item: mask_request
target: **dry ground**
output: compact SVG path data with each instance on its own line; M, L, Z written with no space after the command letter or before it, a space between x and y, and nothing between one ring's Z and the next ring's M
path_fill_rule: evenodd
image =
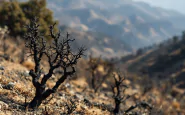
M29 75L29 69L33 68L34 64L31 60L27 59L21 64L19 63L22 50L19 45L12 45L13 41L8 42L9 47L6 53L7 53L11 59L7 60L3 57L3 53L4 52L0 51L1 58L0 56L0 114L3 115L36 115L48 115L59 115L63 113L67 112L66 104L71 108L76 106L76 109L71 113L77 115L111 115L114 107L114 101L112 98L112 93L110 89L112 83L114 82L111 79L103 84L100 90L95 94L90 87L87 81L92 76L84 71L87 66L86 60L82 59L79 64L79 67L77 67L79 71L75 78L66 80L61 86L58 91L58 92L49 97L36 111L30 111L25 107L26 103L30 102L34 96L35 90L31 82L31 78ZM127 110L131 106L144 101L150 104L154 108L150 111L146 108L139 107L133 110L132 114L137 112L139 114L152 114L156 115L160 114L179 115L185 115L185 101L184 90L177 89L175 86L170 87L167 82L160 83L160 86L151 80L147 78L138 76L132 73L127 73L127 78L124 82L129 88L125 91L124 95L129 95L131 96L126 102L121 105L121 111ZM47 86L52 87L60 74L56 74L48 81ZM47 70L46 64L43 64L44 70ZM123 71L123 68L119 69Z

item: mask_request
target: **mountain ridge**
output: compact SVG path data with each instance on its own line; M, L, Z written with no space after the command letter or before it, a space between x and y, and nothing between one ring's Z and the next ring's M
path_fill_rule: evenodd
M121 59L121 63L128 66L126 68L132 73L136 73L141 76L145 76L146 75L151 77L151 78L170 79L174 79L177 86L181 88L185 88L184 76L185 74L185 49L185 36L184 38L185 33L183 33L182 36L174 36L174 37L163 42L159 45L154 47L147 51L143 51L148 48L142 49L135 55L132 54L124 57Z
M185 15L177 12L178 11L166 10L161 8L150 6L149 4L142 2L129 1L127 0L125 1L117 0L113 2L112 0L105 1L105 0L100 1L96 0L61 0L63 1L56 0L48 1L48 7L53 10L56 18L60 20L60 24L69 26L69 27L77 29L81 31L91 31L103 33L114 38L119 39L128 44L135 49L163 41L173 35L178 34L183 30L183 26L181 23L184 18L185 20ZM176 20L180 20L180 22L176 22ZM133 42L138 40L138 43ZM152 32L147 30L152 30ZM179 29L179 25L181 26Z
M122 44L126 44L133 49L131 52L136 50L139 48L148 46L154 44L158 44L174 35L180 34L185 28L185 24L183 23L185 19L185 15L182 14L176 11L163 9L164 8L155 7L143 2L138 2L131 0L100 0L102 1L96 0L53 0L51 1L47 0L48 6L54 13L55 18L60 21L60 26L66 25L71 29L75 29L81 33L82 32L87 33L85 32L100 33L103 35L111 37L110 38L118 40L118 47ZM127 48L122 52L128 51ZM101 47L104 48L103 44ZM96 49L99 50L101 49Z

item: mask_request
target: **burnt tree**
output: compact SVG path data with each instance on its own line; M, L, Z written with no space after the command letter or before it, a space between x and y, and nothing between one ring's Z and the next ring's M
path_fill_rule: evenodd
M128 95L127 96L122 94L122 91L124 94L126 87L127 89L127 86L123 84L123 81L126 79L119 74L113 74L114 82L115 82L113 86L112 85L113 98L115 103L115 107L113 111L114 114L118 114L120 110L120 104L124 102L129 98L131 97Z
M100 87L101 87L102 83L104 83L107 78L108 77L109 77L112 72L113 68L114 68L114 64L110 62L106 61L108 62L103 62L101 58L102 57L96 58L92 57L92 55L89 56L89 60L88 62L89 68L87 69L91 74L91 86L95 93L96 92L97 92ZM98 68L99 66L103 66L105 73L106 74L103 74L99 72L98 73Z
M45 38L39 31L39 26L37 23L37 19L35 19L30 23L32 24L25 26L28 30L28 32L25 36L26 41L26 46L28 49L30 54L33 58L35 65L35 66L34 70L30 70L29 74L32 78L32 83L36 90L35 95L35 96L32 101L28 104L28 107L34 109L38 108L41 104L43 100L44 100L51 95L51 94L56 92L59 87L66 79L68 77L74 74L75 72L75 67L74 67L77 63L78 59L84 54L85 48L83 47L79 48L77 53L75 55L71 50L71 48L70 43L74 41L74 39L69 38L69 34L67 32L66 38L60 38L61 35L60 32L56 33L55 35L54 31L53 33L55 24L49 27L50 31L50 36L53 40L53 42L49 44L50 43L47 43ZM58 68L62 69L63 73L63 74L52 88L46 88L46 82L51 78L53 74L55 69L56 69ZM46 58L49 65L49 68L48 73L44 74L42 78L40 78L41 76L42 70L40 64L41 66L41 61L45 55Z

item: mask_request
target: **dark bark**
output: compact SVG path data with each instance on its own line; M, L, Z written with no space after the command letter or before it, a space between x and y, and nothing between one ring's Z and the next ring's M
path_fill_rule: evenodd
M75 73L75 69L73 68L72 68L73 70L69 72L66 72L66 70L64 70L65 73L64 74L56 83L54 87L51 89L45 90L46 87L44 83L44 85L40 84L37 84L35 88L36 88L36 91L35 96L31 102L29 103L28 107L33 109L37 109L41 104L43 100L44 100L48 97L53 93L55 93L60 85L66 80L68 76L70 76Z
M34 96L33 100L29 103L28 107L34 109L36 109L41 105L42 101L46 99L48 97L43 97L43 95L45 91L43 90L46 89L39 86L36 88L35 98Z
M40 106L42 102L42 101L41 97L35 96L33 100L29 103L28 107L34 109L34 110Z
M119 113L120 109L120 104L125 101L125 100L129 98L129 97L128 95L125 99L125 96L121 96L121 86L125 86L126 87L125 85L122 85L122 83L124 79L124 78L119 75L118 74L118 78L117 79L115 75L113 76L115 83L114 87L113 85L112 88L113 96L115 104L115 108L114 108L113 112L115 115ZM124 89L123 92L125 91ZM116 92L115 90L116 88Z
M95 89L95 75L93 70L92 73L92 77L91 84L93 89Z
M120 107L120 103L116 103L114 110L113 109L114 114L118 114L119 112Z
M125 113L128 113L134 109L138 107L143 107L141 108L147 109L151 111L153 108L151 105L146 102L141 102L139 103L135 104L137 105L132 106L126 110L125 109Z

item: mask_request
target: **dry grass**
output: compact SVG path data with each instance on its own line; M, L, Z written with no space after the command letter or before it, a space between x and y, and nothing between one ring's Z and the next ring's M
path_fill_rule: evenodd
M103 106L97 106L96 104L104 105L109 106L113 108L114 106L114 102L112 99L112 94L109 89L112 82L110 78L107 82L102 84L101 92L94 93L92 89L90 89L87 80L89 75L87 75L83 69L87 68L87 63L85 59L82 59L78 65L79 74L77 74L78 76L76 79L68 80L59 88L57 93L53 97L51 96L41 105L37 111L26 111L24 107L25 101L29 103L34 96L35 90L31 82L31 79L28 74L28 70L34 68L34 63L30 61L25 61L22 65L17 61L11 62L0 58L0 66L4 66L5 70L0 70L0 85L6 85L11 82L15 82L15 86L12 90L8 90L0 87L0 115L10 115L14 114L23 115L43 115L47 113L50 115L59 115L66 110L63 104L69 101L70 98L74 98L77 102L77 108L73 114L77 113L87 115L111 115L110 110L103 110ZM181 115L185 114L185 96L182 96L184 90L175 89L174 87L170 90L180 94L181 97L173 97L167 90L167 83L163 83L159 88L158 84L153 84L152 89L143 94L143 87L150 83L146 80L133 74L129 73L126 75L129 76L123 83L129 86L129 87L125 92L126 95L130 95L132 97L120 106L122 106L121 110L127 110L131 105L135 105L136 102L139 102L144 100L148 102L153 105L156 112L161 111L165 114L175 115L179 113ZM51 79L47 82L47 87L51 88L56 83L54 83L60 75L57 74ZM90 100L91 106L84 102L84 99ZM103 67L99 67L99 72L104 72ZM145 111L145 110L138 108L133 111ZM14 58L18 58L17 53L16 55L12 54ZM47 67L46 65L42 65L43 67ZM137 60L131 60L136 62Z

